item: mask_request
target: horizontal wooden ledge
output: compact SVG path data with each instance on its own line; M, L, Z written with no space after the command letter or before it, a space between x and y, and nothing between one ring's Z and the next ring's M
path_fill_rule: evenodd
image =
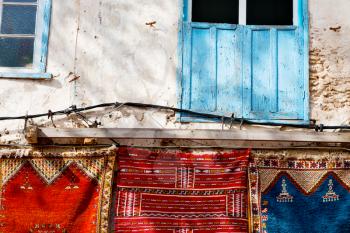
M312 132L290 131L262 130L191 130L169 129L150 129L128 128L84 128L74 129L52 128L38 128L38 138L52 138L56 139L73 138L89 138L104 139L108 138L119 139L173 139L212 140L248 141L259 141L292 142L335 143L350 143L350 133L330 133Z

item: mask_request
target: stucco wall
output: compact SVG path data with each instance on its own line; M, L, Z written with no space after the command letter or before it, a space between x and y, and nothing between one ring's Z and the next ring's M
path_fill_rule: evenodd
M63 109L73 104L84 106L105 102L122 101L142 102L173 106L177 105L176 88L176 81L179 5L182 0L53 0L52 20L49 45L48 70L55 77L48 81L36 81L0 79L0 115L21 115ZM350 35L350 19L347 14L350 4L349 0L310 0L311 46L311 82L311 117L325 124L340 124L349 123L350 113ZM109 127L202 128L221 128L221 124L190 124L182 125L175 123L174 114L155 111L142 111L122 108L117 111L109 110L90 114L92 120L102 121L103 127ZM0 122L0 140L7 142L21 138L15 131L23 129L24 121ZM56 119L56 125L64 127L84 126L83 122L71 116L68 121ZM35 120L37 124L51 124L46 118ZM145 24L153 21L157 22L152 27Z

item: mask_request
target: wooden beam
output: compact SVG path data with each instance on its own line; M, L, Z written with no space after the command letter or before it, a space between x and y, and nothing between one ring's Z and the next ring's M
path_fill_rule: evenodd
M104 139L108 138L119 139L175 139L210 140L249 141L258 141L289 142L302 142L325 143L350 143L350 133L331 133L309 132L293 131L261 130L190 130L168 129L144 129L132 128L128 129L124 128L99 128L69 129L47 128L39 128L38 137L41 138L66 139L73 138L89 138Z

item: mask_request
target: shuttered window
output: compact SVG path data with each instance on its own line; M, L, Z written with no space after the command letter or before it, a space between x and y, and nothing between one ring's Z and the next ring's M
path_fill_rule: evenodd
M26 77L31 78L40 76L41 77L45 77L44 71L45 72L48 38L48 33L50 10L51 5L50 0L0 0L0 77L15 77L13 78Z
M307 0L241 0L237 1L203 0L184 0L184 13L181 44L180 48L182 57L181 81L181 107L196 111L231 116L233 112L236 117L260 121L278 121L282 122L291 121L304 122L309 120L308 99L308 29ZM181 120L186 121L196 121L197 119L182 115ZM232 19L227 16L232 11Z

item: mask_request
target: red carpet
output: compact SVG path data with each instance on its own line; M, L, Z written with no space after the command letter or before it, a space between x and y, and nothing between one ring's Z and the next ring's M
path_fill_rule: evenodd
M153 151L130 149L119 149L118 156L118 174L115 179L116 190L115 195L115 232L128 232L171 233L244 232L248 232L247 205L247 170L249 151L234 151L227 153L200 153L175 153L163 151Z
M61 158L51 159L23 159L19 160L13 159L2 160L2 191L0 207L0 232L8 233L84 233L107 232L102 230L101 223L102 208L101 205L102 193L105 182L105 177L107 169L106 157L98 158L74 159Z

